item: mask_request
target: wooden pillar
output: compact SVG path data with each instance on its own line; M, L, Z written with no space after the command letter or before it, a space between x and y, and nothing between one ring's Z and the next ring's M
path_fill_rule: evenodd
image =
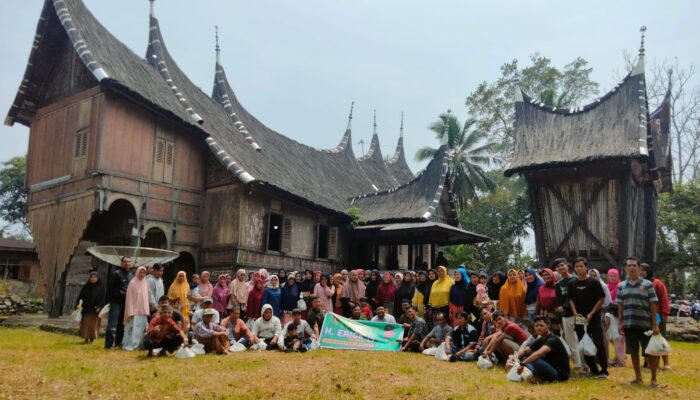
M644 227L643 250L641 255L642 261L648 263L653 266L656 259L656 239L657 205L656 192L653 183L646 183L644 186Z
M549 262L551 261L546 253L545 247L544 230L545 226L542 222L542 217L540 214L540 209L539 205L540 200L537 192L537 188L528 180L528 190L533 223L533 228L535 235L536 254L539 262L545 266L549 266ZM557 254L551 254L551 258L557 257Z
M407 269L411 270L415 270L414 262L413 257L413 244L409 244L408 246L407 244L408 250L408 260Z
M374 246L374 265L375 269L379 269L379 246L376 240L373 242Z

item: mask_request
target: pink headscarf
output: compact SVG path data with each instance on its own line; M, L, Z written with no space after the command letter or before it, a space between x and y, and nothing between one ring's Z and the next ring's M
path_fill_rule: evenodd
M142 266L137 268L136 274L129 283L127 288L126 297L124 317L124 324L128 321L130 317L141 315L146 316L150 315L148 285L145 276L146 268ZM144 274L143 278L139 278L139 273L143 270Z
M210 278L210 273L207 271L203 271L200 275L200 282L198 286L199 290L199 295L202 297L211 297L213 293L213 286L210 281L211 277ZM206 273L207 277L207 281L205 282L202 281L202 277L203 279Z
M213 303L213 308L219 312L221 316L222 315L226 314L226 309L228 302L228 297L229 291L225 281L222 284L221 279L226 277L222 273L218 278L217 283L214 287L212 295Z
M607 272L607 286L609 290L612 301L614 303L616 298L618 287L620 283L619 272L614 268L610 268ZM609 280L611 276L617 277L616 282L614 282L614 283Z

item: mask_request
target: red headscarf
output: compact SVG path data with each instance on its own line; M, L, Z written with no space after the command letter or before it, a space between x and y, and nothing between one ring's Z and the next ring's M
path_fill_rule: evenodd
M394 283L393 278L389 272L385 272L382 277L389 277L389 283L385 283L383 279L382 280L377 287L375 297L376 303L380 304L388 302L394 302L397 289L396 285Z
M550 283L545 283L538 288L538 304L540 309L546 311L551 311L555 308L556 302L556 292L555 287L557 280L552 270L548 268L544 268L542 273L547 272L552 279Z
M264 287L258 290L257 283L263 283L263 280L261 278L256 278L254 281L255 283L252 289L250 290L246 306L246 315L251 318L257 319L261 316L262 300L264 292Z

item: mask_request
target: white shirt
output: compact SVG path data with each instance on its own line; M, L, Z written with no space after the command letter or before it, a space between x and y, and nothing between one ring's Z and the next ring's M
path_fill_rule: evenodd
M396 324L396 321L394 317L390 314L385 314L384 319L378 319L380 318L376 315L372 317L371 322L382 322L387 323Z

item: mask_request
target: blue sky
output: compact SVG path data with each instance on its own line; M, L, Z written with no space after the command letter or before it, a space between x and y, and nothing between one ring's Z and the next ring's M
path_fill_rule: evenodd
M472 1L326 0L290 1L157 0L156 9L169 50L192 81L210 93L214 69L214 24L220 27L222 59L232 85L242 103L268 126L301 142L323 149L336 146L344 130L351 100L356 102L352 139L369 141L372 133L372 109L376 109L383 154L392 153L398 136L401 111L405 111L405 144L413 170L423 167L412 159L417 147L437 144L427 126L449 107L462 119L466 117L464 99L480 81L497 79L500 65L514 58L524 61L535 51L551 58L559 68L578 56L588 59L603 93L613 86L624 67L622 50L635 54L639 46L639 26L647 25L647 57L660 60L678 58L682 65L700 65L700 25L696 22L700 11L700 2L598 1L587 2L553 1L510 1L476 2ZM42 0L0 2L0 110L4 115L9 108L25 68ZM148 2L144 0L84 0L95 15L111 32L138 54L145 54L148 30ZM28 128L0 126L0 161L27 152ZM355 142L356 155L361 155L360 146Z

